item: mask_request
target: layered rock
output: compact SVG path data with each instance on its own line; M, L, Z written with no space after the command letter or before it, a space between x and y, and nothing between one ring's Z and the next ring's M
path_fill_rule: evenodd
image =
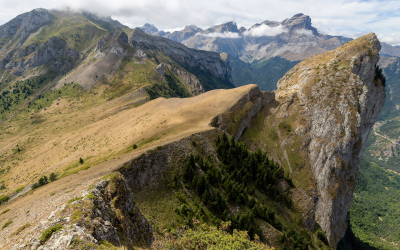
M376 65L379 59L380 43L374 34L369 34L346 44L335 50L308 59L300 63L287 73L278 83L278 89L275 93L276 101L262 110L264 122L263 128L257 125L260 121L256 119L249 128L264 132L266 139L258 138L258 143L249 142L253 147L259 147L269 152L290 174L297 188L293 192L293 199L298 210L302 213L304 225L314 231L317 223L326 234L333 249L344 234L346 227L345 221L347 212L350 206L356 182L358 165L366 147L366 141L373 125L385 102L385 88L383 79L376 75Z
M205 92L205 91L201 83L197 78L196 76L186 71L175 68L170 70L177 76L182 80L189 91L191 93L197 95Z
M205 51L193 50L177 42L165 38L152 36L147 34L140 29L135 29L129 37L129 42L137 48L140 49L148 47L162 52L169 57L182 65L186 68L192 69L219 80L225 88L229 88L234 87L231 75L230 68L221 59L218 53ZM202 83L205 90L210 90L210 87L205 85L207 83Z

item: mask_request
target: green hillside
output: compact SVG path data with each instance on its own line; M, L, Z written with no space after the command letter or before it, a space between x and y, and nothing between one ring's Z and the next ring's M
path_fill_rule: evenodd
M232 69L232 75L233 81L236 87L237 87L249 84L257 84L260 88L262 90L272 91L276 89L276 85L279 79L283 77L286 73L288 71L296 65L300 61L294 61L294 62L278 57L273 57L266 60L255 60L251 63L246 63L238 58L237 57L229 56L228 60L230 65Z
M386 96L385 105L378 118L378 120L384 121L393 117L400 115L399 107L400 103L400 62L400 58L396 57L381 57L379 64L381 68L382 68L386 78Z

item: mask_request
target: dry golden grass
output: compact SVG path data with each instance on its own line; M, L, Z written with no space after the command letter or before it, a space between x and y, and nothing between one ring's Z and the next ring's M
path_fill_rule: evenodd
M10 134L4 134L4 138L0 144L0 154L9 155L13 161L5 163L12 169L0 178L6 182L8 189L13 190L22 185L27 185L42 175L56 172L61 175L82 167L88 167L124 154L132 152L132 145L137 144L139 149L146 148L165 143L194 133L210 129L209 123L212 118L234 104L245 93L254 86L251 85L231 90L215 90L196 97L184 99L174 98L169 99L159 98L136 108L125 108L129 100L122 101L118 100L108 102L92 100L85 100L83 104L74 103L74 100L64 100L56 101L45 111L39 112L34 119L40 119L39 123L33 123L27 122L22 130L14 123L10 122L10 128L6 131L17 131ZM81 156L85 162L81 167L78 162ZM12 150L19 147L23 151L12 153Z
M183 99L175 98L167 99L159 98L138 107L124 109L129 100L123 97L109 102L86 99L83 104L76 104L69 112L65 111L73 101L61 100L39 114L44 121L39 124L28 125L20 133L2 135L6 139L0 143L1 154L14 148L19 144L23 149L18 157L18 164L11 168L10 172L2 176L10 191L36 180L40 175L52 172L57 172L61 174L78 169L83 166L92 166L89 168L72 174L29 192L5 205L1 206L1 210L11 209L6 213L0 216L0 225L13 217L13 222L0 237L7 240L1 245L0 249L16 239L12 234L25 224L37 225L40 221L48 217L51 211L76 196L82 196L82 190L86 190L95 180L120 167L127 161L140 155L149 149L175 141L192 134L213 129L210 125L212 118L224 112L257 85L249 85L229 90L214 90L195 97ZM23 238L28 231L24 230L17 236ZM81 166L78 162L81 156L86 162ZM75 164L77 168L63 171ZM133 151L132 144L137 144L138 148ZM11 122L9 126L18 126Z

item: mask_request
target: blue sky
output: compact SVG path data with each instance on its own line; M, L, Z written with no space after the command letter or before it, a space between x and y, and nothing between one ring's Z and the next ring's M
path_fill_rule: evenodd
M370 32L375 32L380 40L395 45L400 45L400 1L388 0L355 1L351 0L279 0L200 0L121 0L103 1L95 0L71 0L67 1L41 0L0 0L0 24L7 22L17 15L35 8L62 8L69 7L73 9L84 9L104 15L108 15L131 27L142 26L145 22L153 23L158 29L178 29L190 24L195 24L200 27L205 27L230 21L235 21L240 26L249 27L255 23L259 23L265 20L281 21L298 13L303 13L311 17L313 26L321 32L332 35L342 35L354 38Z

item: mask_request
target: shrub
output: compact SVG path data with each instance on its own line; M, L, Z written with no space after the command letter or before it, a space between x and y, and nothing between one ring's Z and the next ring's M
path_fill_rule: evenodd
M32 224L28 223L24 225L19 228L18 228L16 232L14 232L14 235L18 235L20 233L25 229L31 225Z
M326 234L326 232L319 230L318 229L317 234L318 239L319 239L325 244L329 246L329 244Z
M223 222L221 227L217 228L214 226L210 226L205 224L199 225L199 221L192 219L194 227L193 229L182 230L178 230L175 232L166 233L164 238L153 242L151 249L178 249L176 250L185 249L257 249L266 250L271 249L259 241L259 237L256 235L254 242L250 240L246 231L240 231L234 230L232 235L226 232L230 225L230 222Z
M97 199L97 195L96 197L93 193L89 193L87 196L88 199Z
M45 175L43 176L39 179L37 183L35 183L32 185L32 189L35 189L47 184L48 184L49 181L48 180L47 176Z
M4 202L7 202L9 199L10 198L6 195L2 196L0 198L0 204Z
M80 164L84 164L84 160L81 158L80 157L79 162Z
M1 215L6 213L11 210L9 209L4 210L1 214L0 212L0 216Z
M42 232L41 236L39 238L41 244L44 244L51 236L54 232L60 231L63 227L62 225L58 224L57 224L53 226L48 228Z
M71 203L75 201L77 201L83 199L83 197L75 197L73 198L66 203Z
M192 140L191 143L195 148L197 145L195 140Z
M8 221L2 226L2 230L8 226L12 223L14 222L11 220L10 220Z
M17 189L16 190L15 192L18 193L22 191L25 187L26 186L23 186Z
M57 178L57 173L56 175L53 171L53 173L51 173L49 177L50 181L55 181Z
M42 186L48 184L48 179L46 175L45 175L41 177L38 182L40 186Z
M288 133L290 133L292 130L292 128L290 124L286 122L283 122L279 124L278 127L279 129L284 130Z
M137 149L137 145L135 143L133 146L133 149Z

